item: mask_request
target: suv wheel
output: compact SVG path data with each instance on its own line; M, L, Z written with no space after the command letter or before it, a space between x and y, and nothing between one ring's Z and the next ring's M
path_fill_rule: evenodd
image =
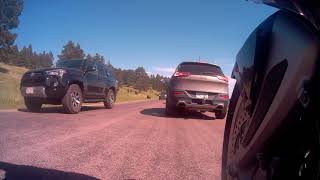
M113 90L111 89L109 89L107 94L106 95L104 102L104 104L105 108L110 109L112 109L114 105L115 101L115 95Z
M215 118L218 119L224 119L226 116L226 112L224 111L218 111L220 112L215 112Z
M79 112L80 112L82 104L82 100L83 100L82 96L82 92L80 87L76 84L71 84L73 85L70 85L64 97L63 98L62 103L64 108L66 112L71 114L75 114Z
M166 99L165 114L165 115L170 116L176 115L177 108L176 107L171 105L168 101L168 99Z
M30 98L24 98L25 105L28 110L32 112L40 112L42 104L39 100L37 100Z

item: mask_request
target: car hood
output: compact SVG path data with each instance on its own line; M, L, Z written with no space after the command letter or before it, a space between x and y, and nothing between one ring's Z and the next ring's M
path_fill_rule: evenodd
M59 69L63 69L69 72L81 72L82 70L76 68L72 68L56 67L49 67L45 68L41 68L30 70L26 73L35 72L43 72L53 70Z

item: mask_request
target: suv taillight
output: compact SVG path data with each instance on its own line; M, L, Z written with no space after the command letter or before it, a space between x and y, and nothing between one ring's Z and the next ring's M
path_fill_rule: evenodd
M229 98L228 94L219 94L218 97L220 99L228 100Z
M173 76L176 77L187 77L191 75L191 73L189 72L182 72L176 71L178 72L175 72Z
M217 76L218 79L223 81L228 82L228 78L224 76Z

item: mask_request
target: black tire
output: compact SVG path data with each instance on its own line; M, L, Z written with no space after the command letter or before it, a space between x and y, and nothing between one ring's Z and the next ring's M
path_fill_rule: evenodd
M110 109L112 109L114 105L116 99L115 96L114 90L110 89L109 89L107 93L105 98L104 103L105 108Z
M228 154L228 149L229 139L232 122L233 117L236 106L240 95L240 91L238 86L237 83L236 83L234 87L234 91L233 92L230 100L228 112L226 120L224 135L223 147L222 156L222 163L221 174L222 180L226 180L227 178L227 167L226 169Z
M24 98L25 105L28 110L32 112L40 112L42 104L41 101L35 99L29 98Z
M82 91L80 87L76 84L71 84L73 85L70 85L64 97L63 98L62 102L65 112L71 114L75 114L81 111L82 103L83 102Z
M218 119L224 119L226 116L226 112L224 111L220 111L222 112L215 112L215 118Z
M173 116L177 114L177 108L176 107L169 103L168 99L166 99L165 114L167 116Z

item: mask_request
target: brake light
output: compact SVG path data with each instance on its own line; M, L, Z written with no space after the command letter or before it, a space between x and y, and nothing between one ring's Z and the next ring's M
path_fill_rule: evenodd
M228 94L220 94L217 96L221 99L225 99L224 100L230 99L229 98Z
M173 95L180 95L184 93L183 91L173 91Z
M228 78L224 76L217 76L218 79L223 81L228 82Z
M189 72L182 72L176 71L178 72L175 72L173 76L176 77L187 77L191 75L191 73Z

